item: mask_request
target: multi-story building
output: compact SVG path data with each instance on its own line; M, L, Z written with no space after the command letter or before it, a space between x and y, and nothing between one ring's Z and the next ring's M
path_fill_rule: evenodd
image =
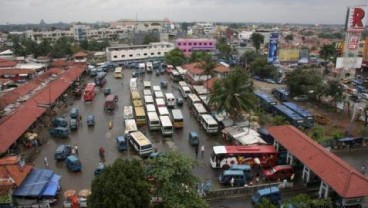
M214 39L177 39L175 44L176 48L177 48L183 51L183 52L186 56L190 56L193 51L201 51L214 52L216 49L216 40Z
M174 44L166 42L159 42L157 43L151 43L148 45L142 45L122 46L110 47L106 48L106 52L107 60L110 61L119 61L136 60L149 58L153 58L164 57L164 55L168 52L169 52L175 48Z

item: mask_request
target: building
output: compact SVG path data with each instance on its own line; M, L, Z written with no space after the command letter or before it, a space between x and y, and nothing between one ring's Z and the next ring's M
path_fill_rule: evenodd
M204 74L204 71L201 66L201 63L190 63L192 64L187 64L182 66L183 70L187 70L185 76L189 83L194 84L200 84L214 77L219 78L225 78L230 71L230 68L226 65L222 63L216 65L214 69L213 70L213 76Z
M166 53L169 52L174 49L174 44L166 42L160 42L156 43L151 43L148 45L140 45L124 46L120 46L110 47L106 48L106 52L107 60L110 61L121 61L136 60L150 58L163 58Z
M214 39L177 39L175 43L175 47L183 51L183 52L186 56L190 56L193 51L198 51L215 52L216 48L216 40Z

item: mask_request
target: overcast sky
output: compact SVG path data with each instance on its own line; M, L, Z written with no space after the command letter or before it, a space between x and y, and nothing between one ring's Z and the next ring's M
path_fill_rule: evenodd
M79 21L83 22L110 21L121 19L158 20L162 20L166 17L173 21L197 21L222 22L291 23L334 24L344 24L346 14L346 10L348 6L368 4L368 0L0 0L0 24L4 24L39 23L42 18L46 23L65 22L75 22Z

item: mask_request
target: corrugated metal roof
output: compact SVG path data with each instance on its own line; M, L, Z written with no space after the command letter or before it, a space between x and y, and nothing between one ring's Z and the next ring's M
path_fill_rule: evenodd
M335 191L341 196L345 198L351 198L368 196L368 179L366 178L346 162L327 150L302 132L293 126L288 125L286 126L274 126L268 128L270 134L283 146L300 161L311 169L311 171L315 173Z

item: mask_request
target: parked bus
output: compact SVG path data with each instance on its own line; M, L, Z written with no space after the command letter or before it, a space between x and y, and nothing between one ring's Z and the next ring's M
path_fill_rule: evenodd
M165 102L163 98L157 98L159 99L155 99L156 105L157 108L162 107L166 107L166 106Z
M144 89L143 91L143 95L146 96L152 96L151 90L149 89Z
M123 114L124 120L130 119L134 119L133 108L132 106L124 106L124 116Z
M288 90L284 88L276 88L272 90L272 94L281 101L284 102L288 100L289 94Z
M161 127L161 131L164 136L171 135L173 134L173 126L170 120L169 116L160 116L159 119L160 117Z
M296 113L300 115L303 119L303 127L308 128L314 127L313 126L314 122L314 118L312 113L305 109L292 102L283 102L282 104L292 110Z
M193 113L195 118L199 121L201 113L202 114L206 114L208 113L203 104L201 103L194 103L193 106L193 110L194 108Z
M189 85L184 81L179 81L178 83L180 87L187 86Z
M156 99L159 98L164 98L164 96L162 92L163 91L154 91L154 96Z
M100 72L100 74L99 72L95 78L94 76L94 81L96 85L96 86L100 86L100 87L104 85L106 83L106 79L105 76L106 78L106 73L104 72Z
M172 71L170 76L173 82L177 82L180 81L182 77L181 76L178 71L174 70Z
M160 120L156 112L155 111L151 112L153 111L149 112L147 112L148 124L150 130L159 130L161 126L160 125Z
M187 98L189 93L191 93L191 91L189 87L188 86L184 86L180 87L179 85L179 90L181 94L183 97L183 98Z
M213 146L213 151L211 155L210 162L212 168L222 168L227 169L236 164L245 164L249 165L253 167L257 165L254 160L255 158L259 159L262 167L272 167L276 164L277 156L277 152L273 145L252 145L248 146Z
M146 105L149 104L154 104L154 101L152 96L144 96L144 101Z
M266 93L262 92L257 90L256 92L255 90L255 94L258 100L258 104L260 108L261 108L267 112L271 113L274 109L274 107L277 103L275 99Z
M167 93L165 94L166 104L168 108L174 108L175 106L175 98L173 93Z
M275 105L275 109L274 113L278 114L281 116L282 116L291 124L297 127L302 127L304 122L302 117L298 114L294 112L294 111L283 105Z
M208 133L213 134L217 133L219 129L218 122L209 114L204 114L200 115L200 122L204 130Z
M146 70L149 74L150 73L153 71L153 66L152 62L146 62Z
M122 78L123 74L122 73L122 67L117 67L115 68L114 77L117 78Z
M169 116L169 112L166 106L162 106L164 107L158 107L159 116Z
M174 128L183 128L184 124L184 121L182 113L180 109L172 109L172 119Z
M132 102L135 100L140 100L140 95L138 91L131 91L131 98Z
M150 91L151 87L151 82L149 81L144 81L143 85L144 83L144 89L149 89Z
M146 106L146 110L147 114L149 112L156 112L156 109L154 105L152 104L147 104Z
M129 134L131 138L129 140L132 145L141 157L148 157L153 151L153 146L151 142L142 132L138 131L134 132Z
M90 101L92 101L94 98L96 94L95 89L95 83L88 83L83 92L83 97L85 102Z
M137 125L142 125L146 124L146 116L145 111L143 107L135 107L135 117Z
M157 85L154 85L152 88L154 92L157 91L161 91L161 87Z
M109 111L107 110L112 110L112 112L115 108L116 104L118 100L117 95L113 95L112 94L108 95L105 99L104 108L104 110Z
M142 103L141 100L133 100L132 104L133 102L133 107L140 107L144 105Z
M125 125L125 136L129 137L130 135L130 133L138 131L137 125L134 119L127 119L124 121Z
M199 97L195 94L191 93L188 94L188 99L189 107L193 106L194 103L201 103L201 101Z
M137 86L137 78L131 78L130 81L130 90L132 91L136 91L138 89Z

